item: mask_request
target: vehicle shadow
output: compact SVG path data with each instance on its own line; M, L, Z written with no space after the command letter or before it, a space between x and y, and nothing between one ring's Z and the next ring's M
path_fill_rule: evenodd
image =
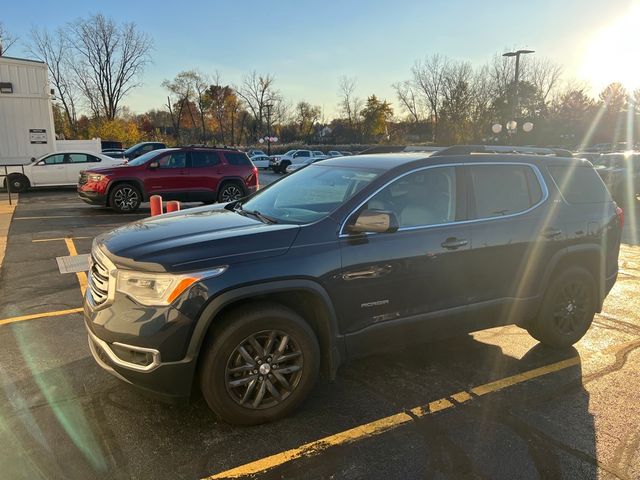
M490 382L579 355L574 349L558 352L535 346L520 359L505 354L500 346L478 341L472 335L359 360L342 367L335 382L320 381L305 404L294 415L273 424L241 428L219 423L198 395L189 405L166 405L140 395L138 391L106 374L89 357L21 379L13 379L9 366L0 367L3 391L0 397L0 443L12 446L0 452L0 468L12 478L200 478L411 408ZM265 478L596 478L595 428L588 407L590 397L582 385L581 364L455 406L444 411L422 417L375 438L327 450L319 456L287 463L269 472Z

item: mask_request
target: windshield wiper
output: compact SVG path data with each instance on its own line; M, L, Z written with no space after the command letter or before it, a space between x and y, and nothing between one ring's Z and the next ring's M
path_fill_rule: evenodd
M238 202L233 208L234 211L242 215L250 215L255 217L264 223L269 224L274 224L278 221L274 218L263 214L257 210L246 210L242 207L242 203Z

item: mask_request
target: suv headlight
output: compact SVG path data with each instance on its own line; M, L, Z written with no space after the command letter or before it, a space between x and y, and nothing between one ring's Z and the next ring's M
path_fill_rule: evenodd
M104 179L105 177L104 175L98 174L88 174L88 179L89 181L98 182Z
M116 290L129 296L139 303L148 306L165 306L170 304L187 289L195 283L206 278L217 277L226 271L227 266L221 266L211 270L180 275L169 274L165 273L150 273L125 270L118 270L117 275Z

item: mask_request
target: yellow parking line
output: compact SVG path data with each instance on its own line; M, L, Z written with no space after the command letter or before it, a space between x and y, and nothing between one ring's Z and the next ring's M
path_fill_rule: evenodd
M524 382L540 376L559 371L580 364L580 357L575 357L566 360L472 388L469 392L464 391L453 394L449 397L433 401L426 405L411 409L408 413L402 412L319 439L296 448L272 455L207 477L202 480L211 480L227 478L237 478L262 473L288 462L303 457L311 457L319 454L331 447L356 442L385 432L394 429L411 421L413 417L409 413L419 417L435 413L456 406L448 399L450 398L460 403L474 399L470 392L476 395L482 395Z
M60 237L56 238L38 239L32 240L32 243L50 242L53 241L65 241L69 238L71 238L75 240L80 239L88 239L93 237L85 236L79 236L77 237Z
M87 276L85 272L76 272L76 276L77 276L80 287L83 297L84 297L86 291L87 283ZM64 240L70 255L73 256L77 256L78 254L74 243L72 238L65 238Z
M46 312L21 316L8 318L4 319L0 319L0 325L3 325L23 321L49 317L62 316L82 312L84 308L76 308L72 309L57 311Z

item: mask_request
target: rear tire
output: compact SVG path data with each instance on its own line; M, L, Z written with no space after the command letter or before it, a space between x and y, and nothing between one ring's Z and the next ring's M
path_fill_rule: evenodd
M20 193L25 192L29 189L30 185L29 179L25 175L19 174L10 174L5 182L5 187L9 188L11 193Z
M245 196L244 189L238 182L228 181L224 182L220 188L218 195L218 203L226 203L237 200Z
M597 302L597 290L595 281L591 273L582 267L571 267L553 278L545 293L538 318L527 329L531 336L545 345L557 348L565 348L574 344L582 338L588 330L594 318Z
M317 339L313 331L303 318L294 311L281 305L270 303L261 303L239 308L226 315L211 333L210 339L202 354L199 372L201 391L209 407L226 423L241 425L253 425L272 421L287 416L307 397L318 376L320 361L320 352Z
M118 213L131 213L137 211L142 201L142 196L139 190L135 185L127 183L121 183L112 188L109 194L109 206Z

